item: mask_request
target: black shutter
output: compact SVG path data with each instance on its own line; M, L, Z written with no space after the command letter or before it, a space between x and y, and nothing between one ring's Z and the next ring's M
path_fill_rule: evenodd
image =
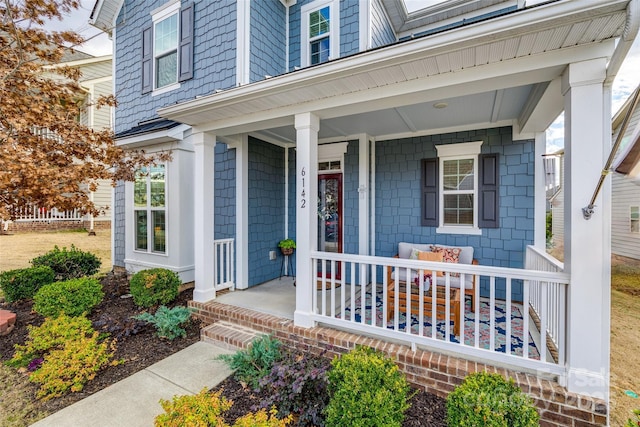
M181 8L180 15L180 21L179 56L179 72L178 81L184 81L193 78L193 55L194 11L194 7L193 3L189 3Z
M499 228L499 158L497 153L479 155L479 205L478 226L481 228Z
M438 215L438 203L439 199L438 188L438 158L432 159L423 159L421 162L421 225L427 227L435 227L439 226Z
M151 92L153 85L152 67L153 59L152 49L153 43L153 35L152 26L150 25L142 29L142 94Z

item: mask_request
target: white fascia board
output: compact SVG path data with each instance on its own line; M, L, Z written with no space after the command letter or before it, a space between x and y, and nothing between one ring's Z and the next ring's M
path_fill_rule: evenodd
M270 94L291 90L311 84L318 80L330 80L334 78L383 67L393 63L399 63L423 57L428 54L432 55L479 44L484 40L489 42L495 40L496 36L506 37L519 34L517 30L535 24L529 31L540 29L546 22L555 21L558 25L567 23L565 18L575 14L587 14L604 6L602 0L585 0L553 3L461 28L383 48L342 59L333 61L299 71L278 76L248 85L209 95L190 101L159 109L159 116L185 122L185 116L211 108L220 108L226 105L264 97ZM615 0L606 4L621 6L627 3L622 0Z
M116 139L116 145L129 148L135 148L169 142L183 141L184 132L192 127L183 124L172 128L142 134L129 137L119 138Z
M115 28L116 21L119 14L124 3L124 0L98 0L95 6L88 23L104 32L109 33ZM113 16L109 16L112 14L107 10L109 7L114 11ZM101 21L107 26L100 26Z

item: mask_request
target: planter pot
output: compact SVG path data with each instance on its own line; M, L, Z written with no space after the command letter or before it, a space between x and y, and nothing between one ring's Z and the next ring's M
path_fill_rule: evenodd
M294 251L294 249L292 248L280 248L281 251L283 255L291 255Z

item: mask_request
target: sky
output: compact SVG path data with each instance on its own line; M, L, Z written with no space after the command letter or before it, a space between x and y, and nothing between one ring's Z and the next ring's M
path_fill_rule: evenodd
M111 41L106 34L89 25L88 20L95 0L81 0L81 8L61 21L54 21L47 25L47 29L56 30L70 29L79 33L88 40L84 45L80 46L78 50L97 56L110 54L112 50ZM639 35L614 81L612 93L612 113L615 114L634 89L640 84L640 35ZM564 147L564 122L562 114L550 127L547 131L547 152L552 153ZM405 0L406 5L409 12L445 1L443 0ZM527 3L537 2L540 0L531 0Z

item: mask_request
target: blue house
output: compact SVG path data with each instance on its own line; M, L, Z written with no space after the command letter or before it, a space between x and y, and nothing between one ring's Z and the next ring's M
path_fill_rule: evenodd
M593 216L585 218L581 209L589 200L611 145L611 84L639 29L637 0L511 0L431 1L426 8L409 13L402 0L148 0L97 0L92 15L92 24L112 34L114 45L117 143L128 148L172 152L171 161L140 172L135 181L117 186L114 203L114 265L133 271L155 267L168 267L195 284L194 301L212 302L221 288L246 289L280 277L282 262L276 244L286 237L296 239L294 324L305 329L321 324L510 366L550 377L567 390L609 404L610 194L606 184ZM545 254L545 129L563 110L565 114L565 264ZM505 321L501 350L494 344L498 304L508 313L520 306L523 324ZM481 304L486 304L491 343L484 349L478 339ZM355 310L376 310L389 324L353 322ZM536 323L539 335L534 347L526 331ZM435 259L421 260L419 251L441 253ZM437 332L429 321L446 319ZM408 317L419 327L408 330ZM366 298L377 303L365 308Z

